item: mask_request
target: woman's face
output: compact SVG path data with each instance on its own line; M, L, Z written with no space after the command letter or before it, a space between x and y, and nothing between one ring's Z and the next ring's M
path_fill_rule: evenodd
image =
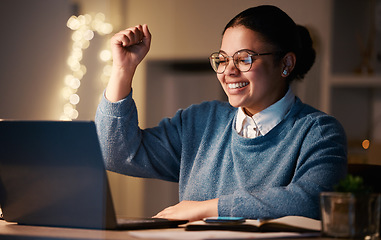
M269 55L255 56L251 69L245 73L236 68L230 57L228 65L223 73L216 74L224 90L228 97L230 104L235 107L243 107L248 115L253 115L263 110L282 98L287 90L287 85L286 80L282 77L282 73L284 66L280 63L276 65L273 54ZM234 53L243 49L247 49L259 53L274 53L275 47L268 43L266 43L260 34L243 26L235 26L227 29L223 35L221 47L220 51L225 53L229 56L233 56Z

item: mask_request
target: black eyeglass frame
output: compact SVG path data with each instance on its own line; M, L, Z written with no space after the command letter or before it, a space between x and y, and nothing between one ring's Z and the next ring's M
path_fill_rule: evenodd
M229 63L229 60L228 60L227 64L224 65L224 70L219 72L217 69L216 70L212 61L214 61L213 55L219 55L221 54L228 59L233 59L233 63L236 68L241 72L246 72L250 71L251 68L254 61L254 57L258 56L269 55L279 53L277 52L259 53L257 53L251 50L245 49L243 49L236 52L231 56L229 56L226 54L220 51L221 52L214 52L209 56L209 60L213 70L217 73L220 74L224 73L225 70ZM234 57L235 55L241 52L247 52L250 58L251 58L250 67L246 70L242 71L237 65L237 63L234 59Z

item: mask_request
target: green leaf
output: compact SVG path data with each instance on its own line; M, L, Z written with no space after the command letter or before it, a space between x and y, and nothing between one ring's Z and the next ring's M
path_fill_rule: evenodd
M343 179L339 182L340 183L333 188L337 192L343 192L352 193L356 195L368 194L372 193L372 189L368 186L366 186L364 182L362 177L358 176L354 176L350 174Z

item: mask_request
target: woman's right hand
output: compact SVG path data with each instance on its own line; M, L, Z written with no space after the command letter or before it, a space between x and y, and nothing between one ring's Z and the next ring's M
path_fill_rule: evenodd
M134 27L123 30L113 36L111 40L111 45L113 57L113 66L121 68L129 68L129 66L137 67L137 66L143 59L148 52L150 47L151 35L148 29L147 25L139 25Z
M132 79L137 66L143 59L149 51L151 40L151 36L147 25L140 25L123 30L114 35L111 40L111 46L113 58L113 64L112 73L106 91L106 97L109 101L114 102L118 101L126 97L131 92Z

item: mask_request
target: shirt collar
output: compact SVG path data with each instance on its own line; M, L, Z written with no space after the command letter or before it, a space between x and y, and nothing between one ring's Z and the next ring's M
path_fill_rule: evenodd
M248 117L244 112L243 108L239 106L236 120L236 130L238 133L242 131L243 125L243 123L246 117Z
M256 125L259 131L260 135L264 135L268 133L272 129L283 120L291 108L295 101L295 96L290 87L289 89L283 98L278 101L267 108L256 114L251 117ZM244 122L246 118L251 118L247 115L246 115L242 107L239 107L237 115L236 126L236 130L238 133L242 132L244 126Z

